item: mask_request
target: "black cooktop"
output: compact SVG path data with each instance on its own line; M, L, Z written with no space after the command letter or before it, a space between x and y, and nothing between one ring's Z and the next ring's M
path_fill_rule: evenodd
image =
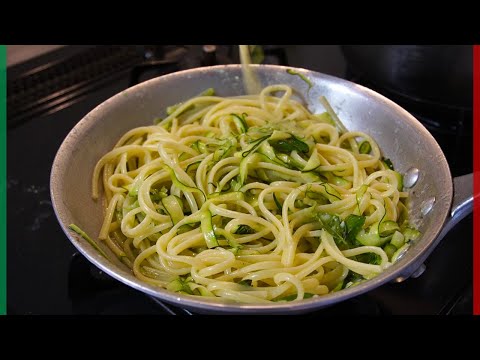
M67 47L8 69L7 202L7 245L8 255L7 309L9 314L152 314L190 315L190 312L160 303L144 294L126 286L98 270L76 251L64 234L55 217L49 195L49 179L51 167L56 152L66 135L83 116L96 106L116 93L139 81L176 70L219 63L239 62L235 46L142 46L77 46ZM313 316L325 316L341 314L472 314L472 238L473 222L471 214L446 236L426 262L427 269L420 277L397 284L388 284L366 294L323 310L316 311ZM265 62L307 68L345 78L352 78L339 46L279 46L265 45ZM461 124L445 137L445 129L429 128L445 152L454 176L462 175L472 171L472 117L468 114L462 117ZM423 114L415 114L420 120Z

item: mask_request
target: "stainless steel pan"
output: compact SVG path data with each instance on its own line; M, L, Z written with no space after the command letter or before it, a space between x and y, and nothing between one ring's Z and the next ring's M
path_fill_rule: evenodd
M110 261L101 256L90 244L69 230L68 225L74 222L94 238L99 232L103 215L101 203L91 200L91 177L94 166L100 157L111 149L122 134L134 127L151 124L154 118L163 115L166 107L194 96L206 88L213 87L220 96L228 96L244 94L241 69L238 64L193 69L167 75L139 84L120 93L101 104L84 117L70 132L59 149L53 164L51 175L51 197L57 217L66 235L77 249L95 265L116 279L136 289L166 302L199 312L236 313L300 313L322 308L366 292L391 281L401 281L424 270L423 263L446 233L459 221L472 211L472 173L452 180L448 165L442 150L428 131L409 113L381 95L359 85L334 77L302 69L295 69L309 78L315 86L307 93L307 85L299 77L288 74L285 67L266 65L257 66L256 70L263 85L282 83L289 84L301 94L312 112L324 112L318 100L320 95L325 95L348 129L365 131L377 140L386 157L390 158L398 171L408 174L406 182L411 184L411 218L423 234L399 261L378 276L357 286L321 297L295 302L267 305L247 305L176 294L140 281L109 250L103 243L98 244L112 257Z

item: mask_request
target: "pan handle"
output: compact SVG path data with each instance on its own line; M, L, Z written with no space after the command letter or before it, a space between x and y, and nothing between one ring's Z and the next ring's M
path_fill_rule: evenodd
M447 219L442 230L437 239L440 240L460 221L473 211L473 201L474 197L473 188L473 173L453 178L454 194L450 215Z
M448 216L440 233L437 237L432 247L426 256L431 252L454 226L473 211L473 199L480 194L473 194L473 173L453 178L453 184L454 192L452 204L449 216ZM394 283L402 282L408 278L416 278L423 274L426 269L426 265L422 263L419 267L400 276L393 280Z

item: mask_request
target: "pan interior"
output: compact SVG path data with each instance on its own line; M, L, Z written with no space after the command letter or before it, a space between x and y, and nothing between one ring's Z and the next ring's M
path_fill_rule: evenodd
M297 96L304 101L312 112L324 112L318 98L325 95L341 119L349 130L361 130L371 135L378 143L385 157L390 158L398 171L404 173L411 167L419 168L419 180L411 190L410 218L423 234L420 240L392 267L375 278L351 289L295 304L247 305L212 303L203 299L193 299L151 286L140 281L104 246L100 244L111 256L110 261L103 258L85 241L70 232L67 227L70 223L75 223L95 238L99 232L103 216L101 201L95 202L91 199L91 174L96 163L102 155L109 151L123 134L134 127L151 124L155 117L165 117L165 107L189 99L212 86L219 96L231 96L244 94L240 65L230 65L194 69L171 74L145 82L120 93L98 106L82 119L68 135L58 152L53 165L51 177L51 192L53 205L61 226L71 241L88 259L111 275L125 283L156 297L191 308L219 311L255 311L276 312L288 309L292 311L304 311L318 308L367 291L419 266L424 259L423 255L440 231L448 213L452 197L452 182L447 162L439 146L425 128L407 112L377 93L347 81L318 73L297 69L315 84L309 92L307 84L299 77L288 74L285 67L266 65L257 66L256 71L260 78L263 86L281 83L290 84L297 92ZM435 202L428 215L421 215L424 202L434 198Z

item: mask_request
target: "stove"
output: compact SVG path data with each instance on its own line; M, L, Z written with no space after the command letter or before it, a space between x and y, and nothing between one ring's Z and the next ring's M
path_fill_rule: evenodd
M52 162L61 142L77 122L93 108L113 95L136 83L167 73L193 67L217 64L238 63L238 51L236 46L218 45L140 45L136 46L65 46L38 57L8 68L7 103L7 161L7 209L8 213L7 242L8 259L7 310L9 314L138 314L193 315L189 311L162 303L113 279L89 263L70 243L57 222L49 195L49 179ZM352 315L432 314L472 314L472 255L473 219L471 214L449 233L426 261L426 271L418 278L411 278L401 283L388 284L366 294L315 312L311 316ZM264 45L264 63L301 67L349 79L369 86L368 79L361 79L351 72L339 46L308 46ZM447 157L454 177L472 172L472 123L471 110L454 116L447 126L438 126L434 114L422 112L408 104L401 104L423 122L440 144Z

